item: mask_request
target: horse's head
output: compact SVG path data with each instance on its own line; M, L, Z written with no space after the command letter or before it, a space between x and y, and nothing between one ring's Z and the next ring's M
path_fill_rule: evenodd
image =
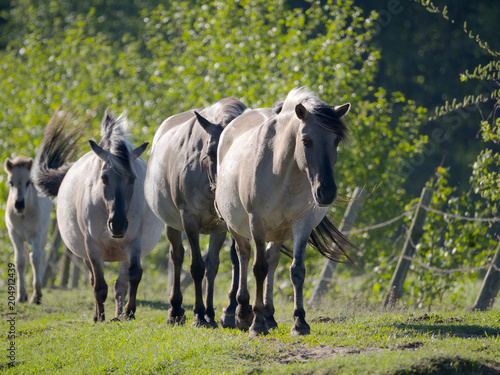
M206 144L204 147L205 151L201 161L202 167L208 171L208 177L210 184L211 190L215 191L216 186L217 166L217 149L221 133L224 129L222 125L218 124L214 124L209 121L203 117L197 112L195 110L195 114L199 123L203 128L207 132L208 136Z
M312 190L312 194L317 205L322 207L330 205L337 197L337 188L334 177L334 168L337 158L337 148L341 140L345 137L346 129L340 119L348 112L350 107L349 103L334 107L329 106L322 102L310 104L306 102L297 104L295 108L295 115L300 122L295 149L295 159L300 170L307 174Z
M137 177L134 171L132 162L143 154L148 144L148 141L131 151L125 142L121 142L115 146L113 152L104 149L98 145L93 141L89 141L92 149L97 156L101 159L100 183L102 187L102 191L108 215L107 224L107 229L113 238L121 238L125 235L128 225L127 213L133 196L134 186Z
M15 210L19 213L23 212L25 208L25 201L28 189L31 184L31 180L30 173L33 162L32 158L17 157L13 160L7 158L4 164L4 168L8 175L8 181L10 185L10 193L13 197Z

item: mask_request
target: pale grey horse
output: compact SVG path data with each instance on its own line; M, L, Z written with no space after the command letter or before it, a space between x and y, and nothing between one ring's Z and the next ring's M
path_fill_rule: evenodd
M10 189L5 212L5 221L9 235L14 247L14 262L17 274L17 302L26 302L28 298L26 287L26 264L25 245L31 245L29 256L33 272L33 294L29 302L40 304L42 297L42 279L46 261L45 248L49 226L51 209L51 203L48 198L40 196L32 182L31 171L33 159L19 156L12 160L7 158L3 166L7 173Z
M108 288L104 278L104 262L120 261L119 274L114 286L114 295L116 306L115 319L131 319L135 318L137 289L142 276L141 257L149 253L157 243L161 235L163 224L152 212L145 201L144 192L144 182L146 171L146 164L140 157L147 147L147 142L136 148L126 139L124 132L125 116L115 118L106 111L101 126L101 140L99 145L89 140L92 151L84 155L73 164L67 164L68 151L75 142L65 136L64 131L57 121L52 121L47 128L41 148L36 160L36 183L46 195L57 196L57 218L62 239L68 248L76 255L82 258L90 271L95 300L94 321L104 321L104 303L107 296ZM129 288L128 301L123 312L125 297Z
M216 327L213 304L214 281L219 267L219 252L226 237L226 224L219 219L214 209L215 170L216 166L215 160L219 135L227 124L246 110L246 105L234 98L225 98L197 112L189 111L171 116L163 122L154 137L145 183L145 193L147 201L155 214L165 222L167 236L170 242L170 253L174 268L173 283L170 299L171 308L168 313L168 323L185 323L185 314L182 304L183 299L180 287L180 274L184 257L184 249L182 243L181 232L185 232L188 240L191 252L190 273L195 285L194 324L199 326ZM199 234L210 234L208 254L203 260L199 242ZM203 301L202 282L206 276L206 307Z
M239 328L249 328L251 336L268 333L269 311L274 312L274 306L266 306L264 299L264 283L270 269L274 272L279 254L279 249L283 241L293 238L293 258L290 273L294 289L294 324L292 328L292 335L310 334L310 328L306 321L303 303L303 285L305 277L305 249L308 241L327 257L337 261L345 252L345 246L350 243L331 223L325 216L329 206L338 195L334 179L334 166L337 159L337 145L346 137L347 129L341 119L349 110L350 104L332 107L304 89L293 89L283 103L279 114L269 116L269 111L263 115L261 110L251 110L238 117L226 127L220 138L218 152L216 207L228 226L230 232L236 241L240 267L239 289L237 295L236 323ZM247 237L253 240L255 257L253 268L256 284L255 298L251 310L249 304L250 297L247 286L248 265L251 248ZM272 290L266 292L266 299L272 304ZM266 242L270 242L266 255ZM272 289L272 282L267 285Z

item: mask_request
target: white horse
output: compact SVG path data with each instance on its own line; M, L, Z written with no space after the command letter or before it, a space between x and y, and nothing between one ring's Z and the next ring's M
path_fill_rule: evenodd
M30 302L40 304L42 297L42 279L46 261L45 248L49 226L51 209L51 203L48 198L40 196L32 182L31 175L32 159L19 156L12 160L7 158L3 166L7 173L10 186L5 215L5 220L9 235L14 247L14 261L17 273L17 302L27 302L25 244L31 245L30 260L33 271L33 294Z
M240 264L239 287L237 295L236 323L239 328L249 328L251 336L268 333L269 312L274 312L274 306L267 306L264 302L264 283L266 278L272 279L282 241L293 239L293 260L290 270L294 291L294 324L292 328L292 335L310 334L310 328L306 321L303 303L303 286L305 275L305 249L308 241L325 256L335 261L345 254L344 248L349 242L326 218L328 207L336 198L337 190L334 178L334 168L337 158L337 147L340 141L346 137L347 129L341 118L349 111L349 104L333 107L323 102L305 90L294 89L288 95L279 112L273 115L271 111L249 110L231 122L222 133L218 147L216 206L237 244L236 248ZM247 237L253 239L255 256L253 270L256 281L256 293L252 308L248 308L250 297L247 286L247 272L251 249ZM266 299L272 304L272 290L268 290ZM266 255L266 241L270 243ZM272 289L272 282L267 286Z
M50 196L57 196L57 218L62 239L68 248L76 255L84 259L85 263L91 272L91 283L94 290L95 302L94 321L104 321L104 302L107 296L108 287L104 279L104 262L120 261L119 274L114 286L116 309L115 319L131 319L135 318L137 289L142 276L140 258L150 252L158 242L164 224L155 216L146 203L144 195L144 181L146 173L146 164L140 157L146 148L147 142L136 148L125 138L123 127L125 120L124 115L114 119L106 110L101 127L101 141L99 145L90 140L92 152L87 153L72 165L65 164L75 142L64 136L63 130L57 121L53 119L47 128L40 152L37 157L35 180L41 191ZM126 290L129 289L129 299L122 314Z

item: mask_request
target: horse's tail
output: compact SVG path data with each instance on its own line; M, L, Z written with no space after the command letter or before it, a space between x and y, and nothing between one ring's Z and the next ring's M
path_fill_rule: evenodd
M59 188L66 174L72 165L67 162L76 150L76 146L82 134L83 129L83 125L87 123L88 116L83 122L76 126L70 131L66 132L65 129L69 124L73 125L74 121L74 117L73 113L67 112L56 111L47 125L42 143L36 157L33 170L33 181L38 190L43 194L50 197L54 197L58 195Z
M342 257L346 257L349 262L354 263L351 257L347 254L346 250L348 247L355 248L355 245L339 230L336 227L330 219L326 215L318 226L314 228L309 238L309 243L314 247L325 257L335 262L339 262Z

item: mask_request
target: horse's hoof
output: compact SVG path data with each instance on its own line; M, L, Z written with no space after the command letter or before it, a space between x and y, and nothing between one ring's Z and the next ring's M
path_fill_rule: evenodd
M235 315L224 314L221 316L220 323L223 328L234 328L238 327L236 325Z
M260 335L268 335L269 333L268 327L265 319L260 318L256 318L251 326L249 330L249 336L252 337L256 337Z
M208 328L212 328L210 324L205 318L206 317L201 317L201 318L197 315L195 315L195 318L193 322L192 321L192 326L197 327Z
M42 301L42 298L41 297L37 297L33 296L30 300L30 303L33 304L40 305Z
M274 316L267 316L266 319L267 325L269 329L274 329L278 328L278 325L275 319L274 320Z
M179 310L174 313L171 307L170 310L169 308L167 315L167 323L171 325L184 325L186 321L186 319L185 310L181 307Z
M26 293L25 295L20 296L16 299L16 303L24 303L28 301L28 297Z
M241 330L245 331L249 330L252 324L253 320L253 314L251 306L247 306L243 307L239 306L236 310L236 327Z
M205 314L205 319L209 325L209 328L213 328L214 329L218 328L218 324L214 318L215 317L210 317L206 315Z
M310 335L310 327L305 320L300 321L296 320L294 325L291 330L291 335L295 337L296 336Z
M122 320L121 321L120 316L117 316L115 317L108 322L114 322L112 323L117 322L121 322Z

